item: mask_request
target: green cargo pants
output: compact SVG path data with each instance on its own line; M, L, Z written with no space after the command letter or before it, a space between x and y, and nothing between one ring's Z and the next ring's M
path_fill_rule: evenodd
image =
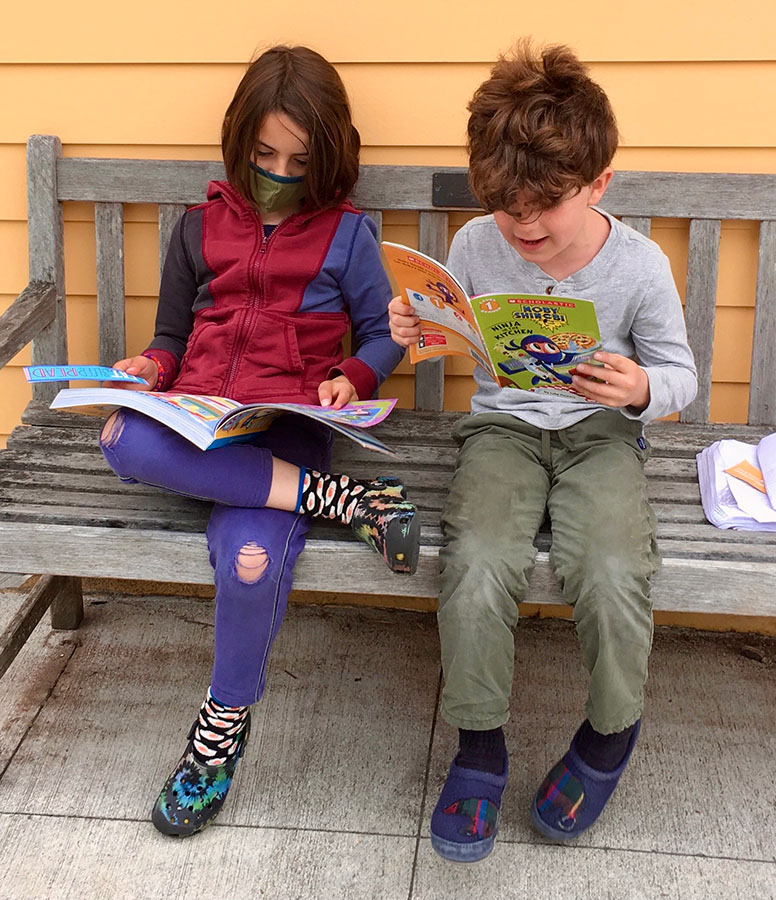
M640 424L614 411L598 411L575 425L556 431L541 430L504 413L477 414L461 420L454 435L460 446L455 473L442 516L444 545L440 554L441 584L438 619L444 679L441 712L447 722L459 728L485 730L503 725L508 720L514 663L514 630L535 556L533 540L548 510L553 534L550 560L575 621L584 660L590 674L586 715L595 730L610 734L631 725L641 714L653 628L649 594L651 578L659 566L654 516L649 506L643 465L649 455Z

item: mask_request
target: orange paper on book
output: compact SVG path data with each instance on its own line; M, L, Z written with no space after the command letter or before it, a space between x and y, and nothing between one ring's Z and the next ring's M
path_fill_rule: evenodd
M727 473L743 481L762 493L766 493L766 489L762 472L747 460L743 460L732 467L723 470Z

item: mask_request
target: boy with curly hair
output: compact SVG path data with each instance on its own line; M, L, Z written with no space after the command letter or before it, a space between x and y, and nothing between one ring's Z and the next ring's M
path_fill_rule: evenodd
M470 295L503 292L546 294L549 298L582 297L594 300L604 349L594 354L599 366L579 363L572 381L577 392L531 392L500 386L478 367L471 415L458 424L455 436L460 448L455 473L442 517L441 586L438 618L444 679L442 718L459 729L459 746L431 820L431 841L438 854L456 861L476 861L490 853L495 839L509 769L502 727L508 719L514 662L514 629L535 557L534 538L547 512L551 518L553 538L550 558L566 602L571 605L584 660L590 674L585 717L567 751L542 782L532 801L532 822L545 836L564 842L587 830L601 814L628 762L639 733L652 631L650 582L660 563L643 467L649 453L642 425L688 405L698 385L679 300L668 261L657 245L598 208L612 176L611 162L619 139L610 100L570 49L557 45L535 53L524 41L510 57L502 57L469 103L470 188L488 214L471 220L454 236L447 264ZM389 305L392 337L403 346L417 341L420 328L415 311L398 296Z

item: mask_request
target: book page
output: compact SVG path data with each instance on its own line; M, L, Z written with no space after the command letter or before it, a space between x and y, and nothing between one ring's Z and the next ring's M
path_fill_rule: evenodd
M338 424L361 428L366 428L380 423L387 417L398 401L393 398L353 402L339 409L309 404L279 403L265 403L247 404L222 417L214 436L217 439L264 430L275 417L282 413L294 413L306 416L329 425Z
M257 403L244 406L222 417L214 434L213 446L240 439L266 429L277 416L286 413L302 415L320 422L353 440L365 448L396 457L395 453L377 438L362 431L383 421L393 409L397 400L393 398L353 402L339 409L309 404L281 403Z
M442 355L460 355L473 360L493 375L481 335L465 291L452 274L441 264L416 250L384 241L381 246L398 292L417 313L421 324L421 335L418 343L410 346L410 360L413 364L421 360Z
M515 293L479 295L470 301L483 336L487 352L497 372L496 379L501 386L511 386L530 391L566 391L578 394L572 385L573 370L579 362L592 362L592 354L601 348L600 335L593 301L581 299Z
M178 394L123 390L115 388L73 388L60 391L51 404L51 408L74 408L81 413L104 414L116 407L128 407L144 414L173 429L203 450L207 448L212 440L216 424L224 413L241 406L238 402L226 398Z
M232 442L249 440L252 435L267 429L274 418L285 413L301 414L321 422L366 448L395 457L395 453L376 437L367 433L364 429L383 421L396 405L396 399L357 401L338 410L307 404L281 403L258 403L246 406L232 399L214 396L130 391L107 388L63 389L51 403L51 408L73 408L82 413L105 415L117 407L129 407L153 418L174 430L204 451Z
M757 446L756 458L758 467L761 471L767 495L772 506L776 507L776 433L772 433L762 438Z
M769 502L767 495L737 476L732 477L728 474L730 470L745 463L757 470L757 462L758 448L736 440L721 440L719 444L720 465L727 478L728 486L740 511L760 523L776 523L776 511Z

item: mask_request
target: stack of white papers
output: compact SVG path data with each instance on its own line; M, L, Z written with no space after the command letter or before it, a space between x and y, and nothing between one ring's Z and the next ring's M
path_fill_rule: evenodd
M717 441L696 455L697 460L701 498L705 515L710 522L719 528L759 531L776 531L776 433L763 438L757 446L734 440Z

